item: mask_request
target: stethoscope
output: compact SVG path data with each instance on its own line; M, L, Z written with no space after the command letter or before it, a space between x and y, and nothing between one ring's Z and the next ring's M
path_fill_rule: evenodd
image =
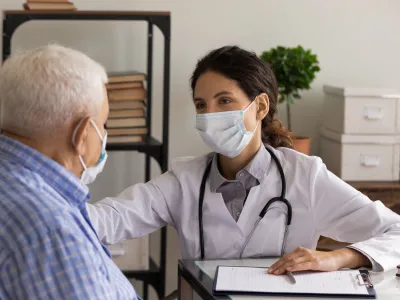
M288 228L291 223L292 217L292 206L286 198L285 200L286 186L286 182L282 166L279 161L275 154L270 149L266 147L266 149L269 153L276 164L280 174L281 180L281 196L270 199L264 207L259 214L259 218L255 223L251 232L246 239L241 249L240 258L241 258L243 253L253 234L259 223L263 218L271 205L276 202L281 201L286 205L287 209L287 213L285 230L284 237L281 250L281 257L284 253L284 251L288 230ZM203 225L203 208L205 188L206 182L211 170L212 159L207 165L203 175L201 184L200 188L199 199L198 215L199 219L199 230L201 253L201 259L205 258L204 240Z

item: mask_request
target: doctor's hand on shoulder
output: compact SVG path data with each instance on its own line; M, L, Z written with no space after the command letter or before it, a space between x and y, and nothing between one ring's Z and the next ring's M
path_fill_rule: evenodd
M282 258L271 268L279 274L287 270L319 270L324 271L372 265L374 272L396 267L400 253L400 217L388 209L379 201L373 201L328 171L319 157L307 156L293 150L290 134L276 117L278 102L278 85L271 68L254 53L235 46L227 46L212 51L199 61L192 75L191 86L196 115L196 129L205 143L214 151L210 154L195 158L183 158L172 162L170 170L146 183L133 185L114 198L107 198L87 207L91 221L101 240L106 244L118 243L123 240L142 237L166 225L172 225L178 233L182 257L188 259L233 259L277 256ZM315 251L320 235L352 244L346 248L330 252Z
M347 248L340 249L332 251L315 251L302 247L298 247L292 252L285 255L275 263L268 269L268 273L278 275L284 274L287 271L291 272L311 270L320 271L335 271L344 268L355 268L363 266L367 267L371 266L371 263L367 257L355 250Z

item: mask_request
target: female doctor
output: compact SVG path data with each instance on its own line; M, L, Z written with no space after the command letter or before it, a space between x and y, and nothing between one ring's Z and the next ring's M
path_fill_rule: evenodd
M193 74L191 84L196 112L196 128L203 140L215 152L196 158L185 158L174 161L169 171L147 183L133 185L124 191L116 198L108 198L88 206L89 215L100 239L106 244L113 244L124 240L142 237L168 224L177 229L183 258L202 259L245 258L267 256L282 256L270 269L270 273L281 274L286 271L313 270L328 271L372 265L373 271L382 271L396 266L400 261L400 216L388 209L379 201L374 202L329 172L319 158L304 155L293 150L289 133L275 117L277 110L278 87L272 69L255 55L233 45L212 51L199 61ZM320 235L351 243L350 247L330 252L315 251Z

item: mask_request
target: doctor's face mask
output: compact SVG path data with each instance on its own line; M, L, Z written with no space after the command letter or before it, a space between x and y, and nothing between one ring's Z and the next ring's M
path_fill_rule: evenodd
M246 128L244 120L245 114L253 104L256 101L252 101L244 110L238 110L218 112L197 114L196 119L196 128L205 143L215 152L231 158L238 156L249 143L253 137L258 125L258 120L254 130L248 131Z

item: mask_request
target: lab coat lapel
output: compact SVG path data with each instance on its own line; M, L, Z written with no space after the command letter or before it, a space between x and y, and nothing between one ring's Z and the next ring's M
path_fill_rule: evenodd
M249 234L259 217L260 212L269 200L275 196L270 196L266 187L265 178L264 178L259 185L252 188L249 192L247 199L237 223L240 229L245 236ZM273 190L269 192L274 192Z
M272 256L279 256L282 243L286 217L287 213L286 206L280 202L273 203L264 217L260 222L244 251L243 257ZM258 218L261 211L264 207L271 199L279 196L281 191L281 180L277 169L273 164L268 167L267 175L261 180L259 185L251 189L248 196L242 213L238 221L238 225L246 238L251 232Z
M243 234L235 221L230 214L220 193L212 193L208 183L205 190L203 210L203 221L204 235L205 255L206 259L211 259L237 257L236 256L237 249L241 246L236 242L244 239Z
M280 195L281 182L278 170L274 162L271 163L272 159L270 158L267 162L266 173L264 177L260 178L260 184L250 189L246 202L244 206L241 214L238 221L238 225L241 230L243 234L248 235L258 218L261 211L266 204L271 198L276 197Z
M203 210L203 216L210 216L219 219L219 221L224 222L227 226L240 229L236 222L228 210L225 203L221 193L214 193L210 191L209 181L206 186L204 199Z

